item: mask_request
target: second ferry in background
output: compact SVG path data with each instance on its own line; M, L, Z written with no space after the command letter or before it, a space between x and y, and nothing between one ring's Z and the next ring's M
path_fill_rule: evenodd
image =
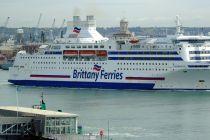
M147 38L139 41L128 29L128 22L124 18L120 23L120 32L113 35L113 37L108 39L104 37L96 31L96 23L93 16L87 16L86 21L82 21L79 16L74 16L73 21L68 22L66 34L63 37L56 39L54 44L48 45L42 45L37 53L30 54L25 51L18 52L13 67L10 68L10 77L9 82L17 85L36 86L71 87L72 88L92 88L115 89L130 89L153 90L164 90L168 89L177 90L210 90L210 36L186 36L182 33L180 21L178 16L176 21L177 25L177 33L173 36L162 38Z

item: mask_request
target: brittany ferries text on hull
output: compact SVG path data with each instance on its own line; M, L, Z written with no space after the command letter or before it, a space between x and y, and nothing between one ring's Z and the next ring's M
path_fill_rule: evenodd
M186 36L182 34L180 21L178 15L176 20L177 28L177 33L173 36L162 38L148 38L141 40L139 40L130 33L128 29L128 20L122 19L120 23L120 32L113 35L113 37L108 39L104 37L96 31L96 22L93 16L87 16L86 20L82 21L79 16L74 16L73 21L67 22L67 31L64 37L55 40L53 44L46 45L42 45L37 53L30 54L25 51L20 51L17 55L13 67L10 68L10 77L9 82L17 85L38 86L68 87L73 88L93 88L116 89L140 89L144 90L161 89L179 89L190 90L199 89L203 90L210 89L210 36Z

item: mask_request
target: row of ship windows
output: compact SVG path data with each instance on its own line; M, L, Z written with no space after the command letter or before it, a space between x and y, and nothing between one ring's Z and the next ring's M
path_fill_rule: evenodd
M139 63L119 63L118 61L117 65L168 65L168 63L145 63L147 62L143 63L145 62ZM108 64L103 62L101 63L87 62L62 62L62 64L95 64L103 65ZM57 64L56 62L41 62L33 61L33 64ZM58 64L61 64L60 61Z
M168 63L148 63L144 62L146 63L117 63L117 65L168 65ZM62 62L62 64L96 64L103 65L108 64L106 63L101 63L87 62ZM33 61L33 64L57 64L56 62L41 62ZM60 61L58 64L61 64Z
M190 51L189 54L210 54L210 51Z
M210 60L210 57L190 57L190 60Z
M160 61L158 60L165 61L182 61L182 58L180 57L110 57L107 59L112 60L151 60L149 61L154 60Z
M35 62L34 60L33 64L56 64L56 62Z
M83 46L79 45L70 45L72 46L68 45L66 46L67 50L69 48L105 48L105 46L103 45L97 46L99 45L81 45Z
M22 59L56 59L56 57L19 57ZM59 58L61 58L60 56Z
M156 69L150 68L118 68L118 70L125 70L130 71L128 70L133 71L131 70L135 71L139 70L142 71L140 70L145 71L168 71L168 69L160 69L154 68Z
M117 63L117 65L168 65L168 63Z
M62 62L62 64L96 64L103 65L108 64L106 63L101 63L87 62ZM56 62L37 62L33 61L33 64L57 64ZM61 64L60 61L58 64Z
M122 70L133 71L139 71L137 70L142 71L140 70L145 71L166 71L170 70L166 68L165 69L163 68L159 69L161 68L117 68L118 71ZM83 67L85 68L71 67L57 67L59 68L55 67L31 67L31 69L59 69L68 70L66 69L73 70L71 69L75 70L73 69L81 70L79 69L86 70L93 70L93 68Z
M193 47L206 47L204 48L209 47L210 47L210 46L205 46L202 44L198 45L192 44L187 46L188 48ZM180 47L182 47L182 45L177 45Z
M142 48L146 48L144 47L149 48L172 48L172 46L170 46L164 45L166 46L163 45L161 46L139 46Z
M118 51L112 51L114 52L109 52L109 55L140 55L138 54L147 55L178 55L178 52L174 51L164 51L166 52L162 51L155 51L157 52L153 51L145 51L147 52L143 51L131 51L133 52L125 51L120 51L116 52Z
M88 62L62 62L62 64L95 64L104 65L108 63L101 62L103 63L98 62L100 63Z

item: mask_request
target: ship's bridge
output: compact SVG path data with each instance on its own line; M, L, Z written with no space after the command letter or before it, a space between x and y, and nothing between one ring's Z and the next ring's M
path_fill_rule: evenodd
M210 36L188 36L180 35L182 36L178 36L175 40L175 43L191 43L189 44L201 43L210 42Z
M210 60L210 36L188 36L180 35L182 36L178 36L174 41L174 42L178 48L180 53L183 57L184 60L190 62L209 62Z
M65 36L64 34L64 38L60 38L55 40L56 43L97 43L104 42L108 40L108 38L103 37L96 29L96 22L94 18L94 16L90 15L91 16L87 16L85 21L82 21L79 16L75 16L73 17L73 21L69 21L67 24L67 30Z

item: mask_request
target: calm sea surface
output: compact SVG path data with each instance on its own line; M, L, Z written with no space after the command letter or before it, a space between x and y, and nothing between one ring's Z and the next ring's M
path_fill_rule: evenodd
M100 129L104 129L106 134L109 120L110 126L110 137L114 140L202 140L210 138L210 91L148 91L126 90L108 90L86 89L53 88L27 87L22 86L18 93L19 105L22 106L30 107L35 104L39 104L41 93L43 92L46 99L45 100L47 104L47 108L51 110L56 110L61 109L65 112L70 112L78 114L80 115L79 121L86 133L90 132L94 133L98 133ZM7 80L9 76L8 71L0 71L0 106L12 105L16 105L16 86L8 84Z

